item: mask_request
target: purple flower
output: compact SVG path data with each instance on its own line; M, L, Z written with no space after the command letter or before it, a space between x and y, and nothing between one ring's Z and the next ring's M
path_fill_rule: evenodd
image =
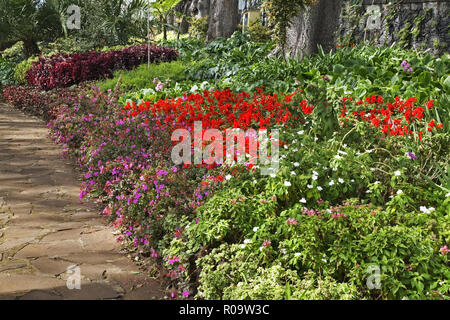
M414 153L410 152L408 152L408 156L409 156L411 160L417 160L418 158Z

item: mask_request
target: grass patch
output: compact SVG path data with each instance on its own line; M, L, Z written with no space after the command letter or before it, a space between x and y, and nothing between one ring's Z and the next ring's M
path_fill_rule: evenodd
M147 64L141 65L135 69L128 71L121 70L114 73L114 78L101 81L96 84L104 91L110 89L114 89L120 76L122 75L121 87L123 91L128 92L135 91L146 88L154 88L157 86L153 82L154 78L157 78L164 82L169 79L173 81L178 82L185 80L185 75L184 70L186 66L182 61L173 61L173 62L157 64L151 64L149 69L147 69Z

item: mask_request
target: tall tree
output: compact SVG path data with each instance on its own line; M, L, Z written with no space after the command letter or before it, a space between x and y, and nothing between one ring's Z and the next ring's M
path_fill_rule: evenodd
M211 41L217 38L221 37L228 38L234 33L237 28L239 21L238 0L211 0L210 5L209 24L207 37L207 41Z
M286 44L286 48L292 57L297 57L301 59L304 55L308 55L316 53L319 45L327 52L335 47L336 32L338 27L341 10L343 4L343 0L317 0L315 3L301 11L293 18L287 32Z
M2 0L0 3L0 24L1 30L0 37L0 41L4 43L6 42L13 43L23 40L24 48L24 53L26 57L39 53L40 51L37 42L44 40L51 40L56 38L62 34L62 30L59 21L51 19L46 19L46 17L54 15L54 13L50 7L46 6L39 0Z

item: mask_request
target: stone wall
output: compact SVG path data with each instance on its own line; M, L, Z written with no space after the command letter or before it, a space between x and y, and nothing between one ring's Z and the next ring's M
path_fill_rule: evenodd
M358 43L365 40L377 45L385 46L396 45L409 48L428 49L435 54L438 55L449 50L450 42L449 26L450 22L450 0L392 0L388 1L376 0L346 0L342 12L338 34L339 38L339 43L344 44Z

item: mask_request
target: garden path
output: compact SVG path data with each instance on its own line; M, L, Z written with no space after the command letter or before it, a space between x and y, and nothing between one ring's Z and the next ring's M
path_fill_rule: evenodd
M73 162L61 158L61 147L51 142L46 136L48 131L44 123L39 119L25 115L9 106L0 104L0 299L145 299L160 298L164 295L160 285L156 280L149 279L130 259L122 253L111 228L107 226L95 206L79 202L79 184ZM67 268L78 265L81 277L81 289L69 289L67 284L76 284L76 271Z

